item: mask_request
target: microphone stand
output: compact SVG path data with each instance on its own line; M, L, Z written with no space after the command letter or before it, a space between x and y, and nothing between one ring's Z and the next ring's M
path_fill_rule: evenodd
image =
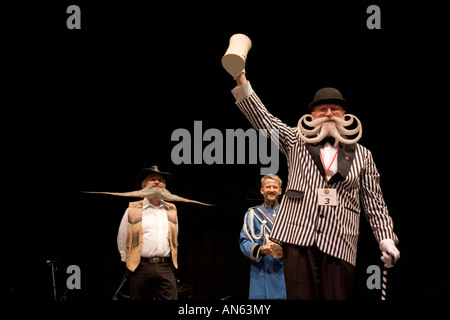
M55 269L55 264L57 264L57 260L46 260L46 263L50 266L51 266L52 275L53 293L53 300L57 300L56 284L55 275L56 267Z

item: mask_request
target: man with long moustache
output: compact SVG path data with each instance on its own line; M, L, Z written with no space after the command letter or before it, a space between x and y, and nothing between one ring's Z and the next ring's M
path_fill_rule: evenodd
M270 237L275 242L282 244L287 299L351 299L360 220L361 203L380 248L385 267L392 267L401 255L396 247L398 239L393 230L393 222L388 212L379 183L380 177L370 151L356 143L361 135L360 122L356 129L346 129L357 117L344 115L348 104L339 91L333 88L325 88L318 90L309 106L312 115L301 118L296 128L288 126L269 112L255 93L246 77L244 69L236 74L234 70L227 70L237 82L237 87L232 90L237 105L255 129L267 129L269 139L273 131L279 134L279 148L287 158L289 170L287 188L282 200ZM350 139L347 135L359 134L356 138ZM312 128L306 129L303 122ZM328 141L328 137L334 137L333 141Z
M177 286L173 268L178 268L177 259L177 241L178 227L176 206L161 199L158 190L164 191L166 184L172 177L172 173L161 172L157 166L141 170L137 177L137 185L142 188L153 189L144 200L130 203L124 215L120 225L117 240L118 247L122 260L130 271L130 295L132 300L177 300Z

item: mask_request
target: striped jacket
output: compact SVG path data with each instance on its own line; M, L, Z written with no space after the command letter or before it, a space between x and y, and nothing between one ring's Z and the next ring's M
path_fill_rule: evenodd
M384 239L392 239L397 245L398 239L393 230L393 222L388 212L379 183L380 177L370 151L358 144L348 145L340 145L337 159L338 163L338 172L327 182L325 178L325 171L319 156L320 145L308 144L299 139L297 128L289 127L280 120L269 113L256 94L250 89L251 94L241 101L236 101L237 105L255 129L266 129L269 138L277 129L279 138L279 147L282 153L287 157L288 169L288 183L271 234L271 239L276 242L280 242L303 246L311 246L315 245L323 252L355 265L360 218L361 204L378 243ZM318 206L317 193L318 188L336 188L338 201L338 206Z

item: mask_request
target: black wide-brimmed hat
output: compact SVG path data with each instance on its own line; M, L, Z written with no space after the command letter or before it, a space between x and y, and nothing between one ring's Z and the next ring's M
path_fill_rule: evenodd
M348 105L347 101L343 98L341 94L337 89L329 87L328 87L320 89L316 92L314 96L314 100L309 104L309 110L312 111L314 110L315 106L322 104L335 104L339 105L347 111L348 107Z
M171 180L172 176L172 174L167 172L161 172L158 167L159 166L154 165L153 166L149 168L145 168L140 171L136 179L136 183L138 187L139 188L143 187L141 185L142 183L149 175L154 174L160 174L164 178L166 183L167 183Z

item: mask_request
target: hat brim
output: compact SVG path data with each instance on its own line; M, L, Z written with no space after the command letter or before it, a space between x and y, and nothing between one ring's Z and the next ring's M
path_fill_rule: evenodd
M326 98L328 99L321 99L311 102L308 107L310 111L313 111L314 109L317 105L326 104L335 104L339 105L345 109L343 110L347 111L348 107L348 104L346 100L344 99L330 98Z
M149 175L154 174L158 174L162 176L165 180L166 183L170 182L170 181L172 178L172 174L167 172L163 172L157 171L154 170L149 168L145 168L140 172L139 173L136 179L136 183L138 188L139 188L143 187L141 185L142 183Z

